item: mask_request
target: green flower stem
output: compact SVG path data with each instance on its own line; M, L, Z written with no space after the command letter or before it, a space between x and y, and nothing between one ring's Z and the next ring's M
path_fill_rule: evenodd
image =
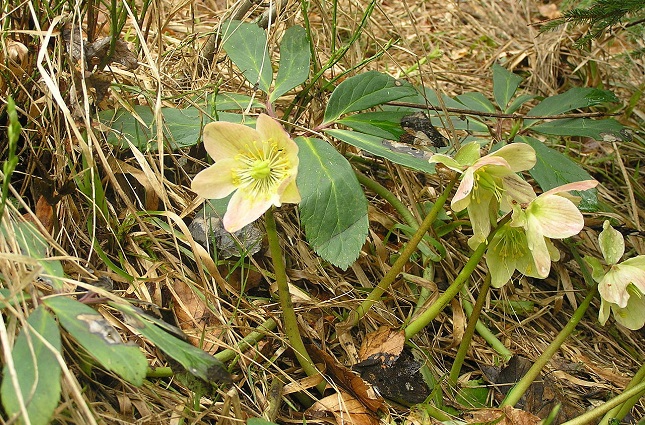
M542 355L540 355L531 368L509 392L501 404L501 407L507 406L514 406L520 399L527 390L533 381L539 376L540 372L572 332L583 317L591 302L597 293L597 286L592 277L586 265L574 245L566 242L572 255L580 267L584 280L587 285L589 292L568 323L560 332Z
M605 414L603 418L599 423L599 425L608 425L610 419L614 418L622 420L645 393L645 390L644 390L631 398L621 405L615 407ZM635 387L640 383L641 384L645 383L645 364L643 364L626 387L625 391L629 390Z
M233 360L241 352L256 344L260 340L269 332L277 327L277 322L273 319L268 319L255 330L239 341L236 348L230 348L217 353L213 356L224 363Z
M449 382L455 387L459 377L461 369L471 342L481 310L484 304L489 289L491 285L491 276L488 272L480 289L476 302L469 315L468 323L454 361L449 374ZM467 297L466 285L462 286L462 291ZM464 304L466 301L465 296L464 298Z
M645 390L645 382L641 382L630 389L625 391L620 395L597 407L573 419L563 423L560 425L584 425L592 423L597 419L615 407L623 403L628 401L632 398L638 398Z
M487 247L487 243L483 241L477 248L454 281L438 299L426 310L405 328L405 333L406 339L411 338L428 325L459 292L461 288L471 276L485 252Z
M520 399L532 383L539 375L541 371L573 331L584 315L593 299L597 293L597 286L593 285L589 290L589 292L582 303L574 313L571 319L542 354L538 358L530 369L510 391L502 402L501 407L508 406L514 406Z
M393 193L383 186L358 171L354 171L357 177L360 184L361 184L378 195L393 206L406 223L411 227L416 228L419 226L418 222L410 211Z
M300 334L297 322L297 318L294 310L288 285L284 261L279 243L276 224L272 207L265 214L266 228L269 247L273 263L275 276L278 289L279 300L283 315L283 324L285 333L300 365L308 376L320 375L309 355L306 350ZM327 383L323 380L316 386L321 394L322 394Z
M436 201L433 207L417 230L407 243L392 267L388 271L383 278L358 308L352 311L345 322L345 326L350 327L356 326L360 320L369 310L382 296L394 281L417 248L424 236L431 227L437 216L442 209L449 195L457 180L455 177L448 184L443 192Z
M477 332L488 344L492 348L501 356L504 362L508 361L513 355L513 354L495 335L489 328L487 328L479 319L476 323L475 328ZM463 307L466 313L470 317L473 313L473 308L469 301L465 300L463 302Z

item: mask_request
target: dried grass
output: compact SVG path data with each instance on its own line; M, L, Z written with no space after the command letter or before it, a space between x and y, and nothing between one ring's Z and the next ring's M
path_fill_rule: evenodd
M237 351L235 388L226 393L205 387L201 398L189 382L169 378L152 380L138 389L110 374L94 371L89 376L75 360L73 342L65 342L70 374L65 374L63 403L55 417L56 423L236 423L267 410L272 380L295 383L303 378L279 329L266 330L265 339L247 351L236 348L241 339L269 318L280 319L280 307L267 296L271 280L271 260L262 254L244 266L227 261L214 262L193 240L185 224L199 207L188 189L190 176L203 166L195 151L129 155L108 145L94 125L95 111L148 103L158 115L160 106L189 106L192 97L217 90L250 93L248 85L218 48L205 68L200 56L206 39L217 34L218 20L232 9L232 2L155 2L137 28L131 14L122 37L140 50L138 70L112 70L115 83L109 97L96 106L92 88L73 85L72 73L86 71L80 62L71 70L59 33L62 16L39 14L39 25L33 22L36 3L29 0L13 11L1 39L6 52L8 40L23 42L29 52L13 61L18 68L7 69L0 92L4 100L9 93L17 100L24 129L20 169L11 182L17 199L24 199L23 212L34 208L40 194L61 195L53 205L55 222L48 240L63 257L68 275L75 281L95 284L100 277L113 283L113 294L137 300L143 306L182 313L191 339L213 353L229 347ZM615 52L634 42L616 36L595 45L587 55L572 49L571 34L564 29L540 36L532 25L542 19L537 10L538 2L492 1L452 2L379 2L367 28L348 52L324 77L331 80L374 56L359 70L376 69L454 95L470 91L491 92L490 64L502 60L510 70L527 75L526 89L548 96L571 84L584 85L602 81L622 98L628 98L642 82L643 66L617 61ZM304 336L334 352L342 364L357 361L333 335L339 313L355 306L366 296L364 290L386 274L389 259L403 241L383 242L379 224L399 221L395 213L370 194L372 232L358 262L345 272L329 266L313 254L294 218L295 210L283 207L277 217ZM565 260L544 283L521 279L490 295L483 317L512 351L534 360L570 318L574 301L583 297L581 275L574 262ZM567 396L580 406L620 391L645 358L642 334L613 326L601 327L591 312L548 367ZM639 174L645 146L636 139L632 142L598 145L583 141L562 146L603 183L599 193L625 227L642 231L627 238L630 252L644 254L645 187ZM366 1L345 0L338 2L337 40L332 41L331 2L311 1L309 17L319 66L358 26ZM392 287L387 299L368 314L351 341L357 348L364 335L383 325L399 327L417 301L403 278ZM458 311L445 312L413 343L431 352L439 374L449 370L461 327ZM414 173L386 165L388 188L407 204L432 199L443 183L435 176L422 179ZM26 258L9 257L11 240L0 243L0 274L17 289L38 284ZM450 236L448 257L437 266L437 283L452 281L469 253L462 236ZM298 1L290 0L269 28L271 48L288 25L304 23ZM497 355L476 336L467 362L473 377L479 377L477 363L495 364ZM311 128L321 119L325 97L320 95L298 110L298 125ZM505 313L498 300L531 300L538 307L532 315L522 318ZM581 254L597 254L598 217L580 237ZM167 364L154 347L137 338L153 367ZM279 420L301 422L297 406L280 410ZM624 123L642 127L644 112L639 104ZM84 179L93 192L65 191L68 182ZM96 253L99 248L126 273L118 275ZM244 17L259 17L266 9L255 4ZM645 416L645 403L634 408L634 417ZM77 24L80 11L72 9L68 19ZM23 320L26 311L12 311L13 320ZM31 221L42 222L42 214L29 211ZM411 263L405 272L419 274L419 266ZM154 206L164 214L140 214ZM109 20L104 11L99 13L99 23ZM384 53L383 49L392 39L398 42ZM406 416L392 407L391 417ZM105 189L104 205L96 187ZM5 159L6 147L0 147L0 158ZM96 30L106 35L107 25ZM5 331L10 337L15 323Z

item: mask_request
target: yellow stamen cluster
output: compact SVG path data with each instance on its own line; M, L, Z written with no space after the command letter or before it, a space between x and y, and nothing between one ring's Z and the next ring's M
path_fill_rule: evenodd
M233 181L234 185L240 188L245 188L255 196L265 196L270 193L274 192L275 186L280 184L288 175L291 172L292 166L288 158L275 141L269 140L262 143L258 142L254 143L255 151L251 150L238 154L235 158L241 166L232 170L233 174Z

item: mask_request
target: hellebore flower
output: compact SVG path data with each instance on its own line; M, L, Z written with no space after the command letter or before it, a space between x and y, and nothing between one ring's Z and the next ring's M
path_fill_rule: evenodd
M534 259L528 245L526 234L524 229L520 227L513 227L506 223L497 230L490 243L487 249L486 256L486 263L491 275L491 285L496 288L504 286L511 278L515 270L525 275L538 278L540 276L536 273L536 269Z
M278 122L264 114L258 117L255 130L244 125L225 122L215 122L207 124L204 128L204 146L215 163L195 176L191 186L192 190L200 196L207 199L221 199L235 191L229 202L223 221L225 229L232 233L257 219L272 205L279 206L283 203L299 203L301 198L296 185L296 178L298 166L298 146L289 136Z
M474 247L485 241L490 232L492 222L496 222L500 208L504 212L510 211L512 203L527 203L536 197L531 185L515 173L530 169L535 165L536 159L535 151L530 145L522 143L515 143L507 145L481 158L479 144L475 141L462 147L453 158L440 154L433 155L429 161L439 163L462 174L461 182L451 202L451 208L457 212L467 209L474 233L469 242L469 246Z
M618 323L630 329L635 330L642 328L645 324L645 255L641 255L631 258L619 263L625 249L623 236L606 221L603 225L603 230L599 236L599 244L604 258L610 269L606 272L599 260L595 258L586 258L587 263L592 267L594 280L598 281L598 288L601 298L601 307L599 315L600 324L605 324L611 311Z
M524 208L519 204L514 205L511 226L516 227L523 227L526 233L527 242L535 263L537 275L542 278L548 277L550 270L553 254L549 249L548 243L550 243L549 239L564 239L578 234L584 228L584 219L581 213L573 201L567 198L565 192L573 190L586 190L594 187L599 183L593 179L566 184L543 193L533 200Z

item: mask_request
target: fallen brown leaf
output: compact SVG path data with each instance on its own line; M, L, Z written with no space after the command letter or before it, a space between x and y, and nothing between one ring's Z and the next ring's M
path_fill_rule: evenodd
M357 425L379 425L379 420L375 414L367 410L363 403L348 393L341 390L340 392L326 397L312 405L305 413L313 418L319 418L331 414L335 419L338 425L352 424Z

